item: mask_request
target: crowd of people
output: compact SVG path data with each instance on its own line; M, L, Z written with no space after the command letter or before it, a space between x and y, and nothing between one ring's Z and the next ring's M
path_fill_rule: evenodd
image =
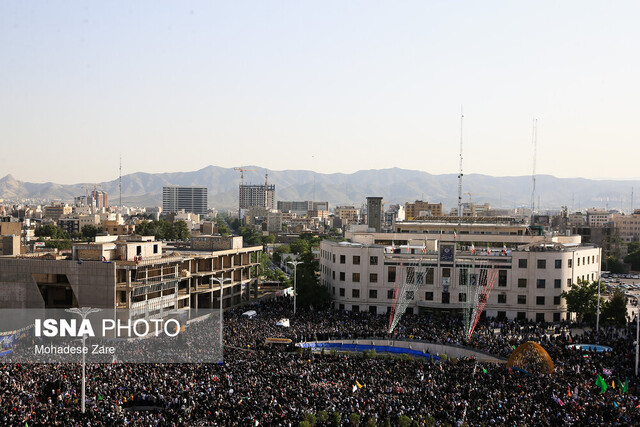
M278 299L227 311L224 320L224 363L137 364L125 363L87 364L86 414L80 411L81 366L77 363L37 364L7 363L0 365L0 424L13 426L38 425L144 426L203 425L268 425L297 426L309 413L322 423L349 424L359 416L361 422L397 425L403 417L421 425L438 424L445 425L583 425L588 423L614 425L635 425L640 421L640 389L634 373L633 330L601 329L599 334L589 330L576 333L575 325L555 325L485 319L479 324L471 341L465 341L462 318L405 314L395 332L388 334L388 316L334 311L300 311L293 317L290 299ZM468 347L505 358L520 344L530 341L541 343L555 363L554 374L530 373L508 368L505 363L485 364L473 359L432 359L362 355L331 352L315 353L290 346L265 343L266 338L290 338L292 342L373 337L400 340L412 340ZM568 348L569 343L595 343L610 346L614 351L604 353L586 352ZM599 374L609 386L606 391L595 382ZM290 328L275 325L284 317L290 318ZM258 315L249 319L241 314L253 308Z

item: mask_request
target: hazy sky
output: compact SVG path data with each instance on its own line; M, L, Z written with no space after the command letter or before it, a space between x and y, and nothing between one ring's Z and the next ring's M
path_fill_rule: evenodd
M460 136L460 106L464 105L464 172L497 175L529 175L532 170L532 120L538 118L538 173L564 177L637 178L640 102L640 25L640 1L467 1L202 1L4 1L0 2L0 177L9 173L24 181L70 183L112 180L117 177L119 156L123 155L123 173L191 171L211 164L226 167L254 164L274 170L309 169L326 173L398 167L436 173L457 173Z

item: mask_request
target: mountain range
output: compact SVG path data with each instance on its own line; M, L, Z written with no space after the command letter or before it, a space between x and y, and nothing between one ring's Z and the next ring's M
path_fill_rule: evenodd
M446 211L457 205L458 185L458 174L436 175L421 171L392 168L378 170L363 170L349 174L338 173L326 174L305 170L268 171L268 183L276 185L276 200L307 200L328 201L331 208L340 205L360 205L366 202L366 196L381 196L389 205L417 200L442 203ZM209 206L219 209L233 209L237 208L240 173L231 168L209 166L196 171L154 174L139 172L122 176L122 200L124 205L145 207L162 205L162 187L167 185L198 186L208 186ZM614 180L597 180L581 178L559 178L549 175L537 175L536 181L535 204L543 209L555 209L566 205L571 211L593 207L629 210L631 206L632 188L640 188L640 181ZM463 202L488 203L497 208L529 207L531 203L532 176L499 177L477 174L470 174L463 177ZM67 185L52 183L30 183L17 180L11 174L0 179L0 198L10 201L29 199L44 202L55 200L69 202L97 186L108 193L110 204L117 205L119 197L119 179L97 184L82 183ZM244 180L246 184L264 184L266 169L256 166L245 166Z

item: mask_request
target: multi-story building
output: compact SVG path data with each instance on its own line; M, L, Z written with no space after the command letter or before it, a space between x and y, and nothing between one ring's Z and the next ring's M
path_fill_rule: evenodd
M258 207L262 208L271 209L275 208L275 185L245 185L241 184L239 187L239 206L240 210L254 208Z
M74 244L71 259L36 258L40 255L0 258L0 308L65 308L85 306L112 309L129 309L132 315L147 314L151 316L192 308L209 308L218 307L220 303L220 285L211 279L223 277L231 280L223 286L223 307L231 307L249 299L252 290L257 295L257 268L262 247L243 247L242 237L202 236L194 237L190 249L173 247L164 252L163 244L150 236L97 236L95 243Z
M587 224L591 227L601 227L608 223L612 221L613 214L608 212L594 209L588 209L587 212Z
M443 216L442 203L430 203L416 200L414 203L405 203L405 218L408 220L412 220L420 217L433 216Z
M355 224L359 222L360 218L360 210L352 206L338 206L335 210L334 215L339 218L342 222L343 226L350 224Z
M635 210L632 215L613 215L612 221L621 240L626 243L636 241L640 241L640 210Z
M294 213L298 216L311 215L312 211L329 211L329 206L328 202L302 201L277 201L277 209L283 212L290 212Z
M378 232L382 232L382 197L367 197L367 225L371 228Z
M57 220L63 216L72 213L72 207L65 204L56 203L52 203L52 204L44 207L44 211L43 216L45 218L49 218L55 220Z
M401 284L412 280L417 285L406 312L461 312L468 295L467 281L480 277L495 277L494 287L485 308L486 316L501 318L522 318L557 322L568 318L566 303L559 295L579 280L599 280L601 251L598 247L580 244L580 236L536 236L525 232L519 233L518 227L494 225L493 229L481 225L463 223L460 228L467 230L468 234L431 234L418 231L407 231L392 233L346 233L351 242L322 241L320 259L321 283L328 287L335 309L372 312L381 314L390 312L394 299L394 289L401 289ZM410 229L405 223L401 228Z
M175 213L181 210L188 212L205 215L207 213L208 205L207 194L208 190L207 187L201 187L165 186L163 189L163 202L162 211L169 213L173 212Z

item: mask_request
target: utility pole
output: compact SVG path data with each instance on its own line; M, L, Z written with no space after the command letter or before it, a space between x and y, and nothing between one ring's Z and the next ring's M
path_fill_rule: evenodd
M297 304L296 305L297 297L297 265L301 264L303 262L301 261L289 261L288 264L290 264L294 266L294 311L293 313L295 317Z

